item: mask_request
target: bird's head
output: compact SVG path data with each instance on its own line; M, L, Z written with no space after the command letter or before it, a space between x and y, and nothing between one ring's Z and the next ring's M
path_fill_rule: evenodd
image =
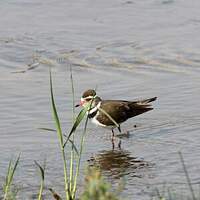
M81 106L85 107L92 101L93 101L92 104L91 108L92 107L94 107L98 101L99 102L101 100L97 95L95 90L91 89L87 90L83 93L83 94L81 98L81 99L80 103L75 106L77 107Z

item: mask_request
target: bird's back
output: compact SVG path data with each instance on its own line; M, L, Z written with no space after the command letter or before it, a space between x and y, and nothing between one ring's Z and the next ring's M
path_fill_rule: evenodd
M113 118L116 122L120 124L121 123L132 117L136 116L151 110L153 109L149 103L156 100L156 97L152 98L138 101L133 101L113 100L103 100L101 103L101 109L102 109ZM108 126L110 126L114 125L113 121L107 117L104 113L100 111L97 117L97 119L99 122Z

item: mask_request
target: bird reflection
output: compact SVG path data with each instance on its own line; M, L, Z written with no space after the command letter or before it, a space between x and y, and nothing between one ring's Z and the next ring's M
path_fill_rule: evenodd
M152 166L151 164L141 159L139 159L130 155L130 152L122 150L103 150L105 151L101 151L96 155L92 157L88 160L90 166L95 166L99 167L104 175L116 179L118 179L126 175L128 175L132 177L136 177L141 178L142 176L140 168L141 169L148 168Z

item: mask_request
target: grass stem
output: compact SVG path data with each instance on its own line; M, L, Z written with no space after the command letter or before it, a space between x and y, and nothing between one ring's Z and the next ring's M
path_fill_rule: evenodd
M51 70L50 73L50 86L51 98L52 110L55 123L57 131L57 133L59 140L62 157L63 163L64 178L65 186L66 200L69 200L70 198L69 184L68 180L67 171L67 166L65 152L63 140L63 136L60 122L57 112L56 106L55 104L53 92L52 81Z

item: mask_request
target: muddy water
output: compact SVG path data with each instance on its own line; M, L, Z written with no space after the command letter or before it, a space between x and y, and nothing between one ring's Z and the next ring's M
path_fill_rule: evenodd
M75 2L71 1L21 1L9 0L0 3L0 120L0 179L2 184L9 159L21 153L21 160L15 182L21 189L19 193L19 199L34 199L39 185L39 179L33 161L47 162L46 183L47 187L53 187L58 191L62 191L62 163L59 156L57 136L53 133L47 133L38 129L40 127L54 128L51 116L49 96L49 81L48 68L52 67L56 100L63 127L68 131L71 126L71 96L69 72L69 66L72 66L75 85L75 97L77 101L84 89L97 87L98 92L103 98L130 99L158 96L158 101L154 103L155 110L130 120L121 127L124 131L128 130L130 134L128 138L122 138L122 150L117 149L113 151L109 139L109 131L100 129L89 123L87 139L82 161L81 173L82 179L86 166L97 164L102 170L104 176L115 188L123 179L125 186L121 196L127 199L150 199L155 193L156 188L162 190L164 185L186 198L189 193L178 152L182 152L195 190L198 192L200 148L199 144L200 110L199 102L200 96L200 83L199 79L200 63L200 39L199 35L200 23L199 8L200 4L198 0L186 1L177 0L107 1L95 1L87 0ZM47 197L50 192L46 191Z

